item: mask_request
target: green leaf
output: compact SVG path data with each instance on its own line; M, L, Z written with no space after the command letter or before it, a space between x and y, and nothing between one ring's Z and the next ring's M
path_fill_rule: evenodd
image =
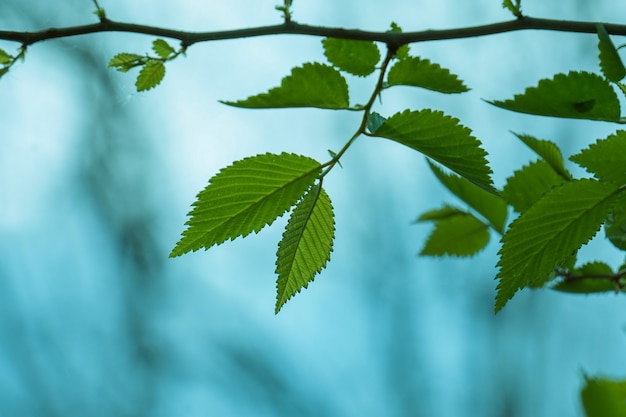
M395 53L394 58L401 60L409 58L410 46L407 44L400 46ZM388 32L395 33L401 33L402 31L401 27L396 23L392 21L390 30L388 30Z
M441 208L430 210L422 214L417 218L415 222L434 221L442 220L453 216L460 215L464 215L468 213L453 206L446 205Z
M621 185L626 184L626 131L619 130L614 134L606 138L597 141L579 153L570 157L571 160L583 167L597 178L603 181L611 182L617 185Z
M551 288L557 291L570 293L585 294L605 292L611 292L615 291L615 284L608 279L589 278L585 278L571 279L564 279ZM583 276L596 276L604 275L609 276L613 274L611 267L605 263L601 262L590 262L570 272L572 275Z
M515 0L514 4L512 0L504 0L502 6L507 9L515 16L518 17L522 17L521 6L521 0Z
M487 153L482 149L480 141L471 135L471 130L460 124L458 119L445 115L441 112L427 109L419 111L406 111L395 114L386 120L373 134L377 136L386 138L402 144L420 152L438 162L477 185L489 191L493 191L492 182L490 176L491 172L486 159Z
M279 244L277 255L276 271L278 275L277 284L277 297L275 313L278 313L283 305L293 296L303 288L307 288L309 283L326 265L329 260L333 245L334 235L334 215L330 199L320 184L315 184L305 195L295 208L291 215L282 238Z
M587 417L622 417L626 416L626 380L616 380L605 378L596 377L590 378L586 377L586 382L581 391L581 398L585 412Z
M615 122L620 120L620 105L616 94L609 82L597 74L586 72L570 72L566 74L558 74L552 79L541 79L536 87L530 87L522 94L515 95L513 99L504 101L487 101L495 106L512 111L530 114L555 117L610 121Z
M621 196L617 187L591 179L580 179L565 183L552 189L512 223L503 238L498 265L500 270L497 276L499 280L495 309L498 312L518 290L528 286L541 286L550 279L556 265L572 256L578 249L595 235L612 207Z
M165 40L161 39L156 39L153 43L152 48L157 55L162 58L165 59L176 52L174 48L168 44Z
M387 119L382 116L376 112L373 112L369 114L366 122L366 126L368 130L372 133L376 133L378 129Z
M626 69L610 37L603 24L597 23L596 25L599 41L598 45L600 65L602 72L608 80L615 82L618 82L626 76Z
M469 90L459 78L448 70L435 63L431 63L428 59L423 59L416 57L409 57L395 63L391 68L388 75L388 86L392 86L403 85L419 87L439 92L448 94L465 92Z
M0 49L0 65L7 65L12 63L14 59L12 56L2 49Z
M429 166L440 182L454 194L482 216L499 232L503 234L507 216L507 204L501 197L485 190L481 188L464 178L454 175L445 173L438 167L429 161Z
M108 64L109 67L116 67L116 70L122 72L126 72L130 69L137 66L143 65L146 59L146 57L140 55L129 53L119 53L110 60Z
M330 62L341 70L359 76L366 76L374 72L375 68L381 57L379 50L375 43L371 41L363 41L333 38L326 38L322 40L325 55Z
M457 256L469 256L473 255L485 247L489 241L490 236L488 226L486 225L470 213L459 212L459 213L445 217L435 221L435 227L427 240L423 249L421 250L420 255L425 256L442 256L446 255Z
M230 166L223 169L211 179L209 185L199 193L187 220L188 228L184 231L180 240L172 251L170 257L178 256L190 251L195 251L201 248L209 248L240 236L244 237L253 232L257 233L264 227L289 210L313 183L321 170L321 165L313 159L303 156L285 153L278 155L269 153L247 158L235 162Z
M283 78L281 86L271 89L267 92L238 101L222 101L222 103L236 107L249 108L277 108L300 107L311 107L331 109L349 109L348 87L345 79L336 69L331 66L318 63L307 63L300 67L293 68L290 76Z
M554 187L564 182L564 179L556 173L552 167L543 159L533 162L519 170L516 170L512 176L508 178L501 195L518 213L524 212L534 204L543 195Z
M513 133L516 136L525 144L550 165L556 173L558 173L563 179L568 180L572 178L570 173L565 168L562 154L558 146L554 142L535 138L529 135Z
M604 225L605 232L606 236L613 245L618 248L626 251L626 207L620 206L615 206L608 215Z
M162 61L152 60L148 60L144 65L139 74L136 81L135 85L138 92L149 90L160 84L165 74L165 66Z

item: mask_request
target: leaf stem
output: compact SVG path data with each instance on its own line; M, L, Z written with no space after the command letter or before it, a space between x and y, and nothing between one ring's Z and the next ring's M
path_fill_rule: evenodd
M622 278L626 277L626 270L622 270L617 272L613 274L576 274L564 269L555 269L555 275L563 278L565 282L574 282L583 280L587 279L600 280L608 280L614 283L616 287L616 292L623 291L626 284Z

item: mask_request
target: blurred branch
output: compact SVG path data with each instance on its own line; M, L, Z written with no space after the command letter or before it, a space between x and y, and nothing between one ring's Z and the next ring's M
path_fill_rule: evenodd
M192 32L145 25L113 21L105 18L98 23L61 28L50 28L35 32L23 31L0 31L0 40L13 41L28 45L47 40L104 32L126 32L178 39L186 46L201 42L275 35L291 34L361 40L377 41L397 46L409 43L438 40L469 38L523 30L543 30L580 33L596 33L596 22L569 21L535 18L524 16L514 20L484 25L460 28L399 33L400 32L379 32L308 25L286 20L283 24L225 31ZM604 23L607 33L615 35L626 35L626 25Z

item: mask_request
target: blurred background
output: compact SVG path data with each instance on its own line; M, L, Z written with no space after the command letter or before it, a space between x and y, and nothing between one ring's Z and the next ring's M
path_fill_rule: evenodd
M573 296L546 291L521 291L497 317L493 313L497 235L485 252L469 260L417 258L430 227L410 224L422 212L447 202L458 204L434 179L422 156L390 141L360 138L324 183L335 206L337 232L332 261L310 286L274 315L276 246L286 219L248 238L173 259L167 257L183 229L189 207L211 176L234 160L265 152L294 152L325 161L328 149L339 150L358 125L359 114L311 109L247 111L222 105L217 101L240 99L275 87L291 68L309 61L325 61L319 37L279 36L198 44L188 50L187 56L169 64L163 84L147 93L135 93L136 70L124 75L107 68L107 61L118 52L149 52L153 37L131 34L105 33L38 43L0 82L0 416L164 416L483 416L506 417L583 416L578 397L584 374L626 377L624 299L613 295ZM598 71L596 36L527 31L474 39L412 44L412 53L442 64L461 76L472 91L453 97L401 86L386 92L375 110L386 116L407 108L436 108L461 119L485 145L499 188L513 171L535 157L509 131L557 141L567 156L617 129L608 123L548 119L505 112L480 100L507 98L553 73L574 70ZM386 2L294 0L294 19L302 23L385 31L394 20L406 31L477 25L512 19L499 0L421 2L402 0ZM166 0L147 2L99 1L111 19L195 31L232 29L280 23L279 2ZM0 29L34 30L97 22L92 1L3 0L0 4ZM613 0L523 1L523 10L528 16L622 23L614 17L626 15L626 3ZM600 258L617 267L624 257L600 239L583 248L581 260ZM366 101L375 78L350 80L352 103ZM13 55L19 45L0 41L0 47Z

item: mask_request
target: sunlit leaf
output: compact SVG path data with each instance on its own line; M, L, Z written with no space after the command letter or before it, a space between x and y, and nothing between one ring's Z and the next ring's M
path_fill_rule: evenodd
M108 64L109 67L115 67L116 70L122 72L126 72L130 69L137 66L143 65L146 59L146 57L140 55L129 53L119 53L110 60Z
M460 124L458 119L445 115L441 112L427 109L419 111L406 111L395 114L386 120L373 134L377 136L387 138L416 150L438 162L484 189L493 190L492 183L490 176L491 172L486 159L487 153L482 149L480 141L471 135L471 130Z
M14 59L12 56L2 49L0 49L0 65L5 65L10 64L13 60Z
M616 380L605 378L596 377L590 378L586 377L586 382L581 391L581 398L585 412L587 417L622 417L626 416L626 380Z
M513 15L517 17L521 17L522 16L521 7L521 0L503 0L503 7L509 10Z
M182 237L170 254L172 257L203 248L208 249L213 246L238 237L244 237L253 232L257 232L283 214L299 200L303 194L314 182L321 169L321 165L311 158L293 154L283 153L281 154L263 154L237 161L230 166L223 169L211 179L208 186L198 194L187 222L188 228L183 232Z
M490 236L488 226L469 213L461 212L443 217L435 221L435 226L432 232L429 236L420 254L424 256L442 256L446 255L457 256L469 256L473 255L485 247L489 241Z
M528 286L539 286L546 283L550 278L556 265L570 257L596 234L611 208L620 198L620 194L616 186L591 179L582 179L563 183L549 191L512 223L503 237L498 265L500 270L497 276L499 280L495 309L499 311L518 290Z
M586 169L588 172L593 173L595 177L601 180L611 182L618 185L626 184L626 131L619 130L614 134L606 138L597 141L579 153L570 157L570 159Z
M136 81L135 85L138 92L145 91L153 88L159 84L164 77L165 73L165 66L162 61L152 60L148 60L144 65L139 74Z
M324 52L328 60L339 69L358 76L366 76L374 72L376 65L380 60L380 51L374 42L333 38L326 38L322 41L324 48Z
M236 107L251 108L278 108L301 107L313 107L331 109L349 109L348 87L345 79L336 69L328 65L317 63L307 63L300 67L293 68L290 76L283 78L281 86L271 89L266 93L259 94L240 101L222 101L222 103Z
M513 133L518 138L551 166L563 179L568 180L572 178L570 173L566 169L564 165L564 160L561 152L558 146L554 142L536 138L532 136L524 134Z
M440 182L454 194L493 225L496 230L503 234L507 216L507 204L501 197L485 190L481 188L464 178L451 174L447 174L434 164L429 162L430 167Z
M330 258L334 237L334 215L330 199L320 184L313 186L296 206L291 215L277 252L277 297L275 313L278 313L283 305L293 296L303 288L307 288L309 283L326 265Z
M408 57L408 58L398 61L390 68L388 75L388 86L393 86L402 85L419 87L443 93L460 93L470 91L459 78L448 70L435 63L431 63L428 59L423 59L416 57Z
M603 24L597 23L596 25L599 41L598 45L600 65L602 72L609 81L617 82L623 79L626 75L626 69L610 37Z
M165 40L161 39L156 39L153 43L152 48L157 55L162 58L165 59L176 52L174 48L168 44Z
M515 211L521 213L525 211L535 203L541 196L554 187L566 181L554 171L554 170L545 160L539 160L529 164L518 170L516 170L512 176L508 178L501 194L504 199L513 207Z
M524 113L555 117L612 121L620 121L620 106L617 95L609 82L599 75L587 72L570 72L566 74L558 74L552 79L542 79L536 87L530 87L522 94L515 95L513 99L502 101L488 101L494 105L509 110Z
M554 285L552 289L557 291L570 293L585 294L605 292L611 292L615 291L615 284L608 279L598 279L597 277L602 275L609 276L613 274L611 267L607 264L602 262L591 262L571 271L571 274L578 276L594 276L597 278L582 278L563 280Z

